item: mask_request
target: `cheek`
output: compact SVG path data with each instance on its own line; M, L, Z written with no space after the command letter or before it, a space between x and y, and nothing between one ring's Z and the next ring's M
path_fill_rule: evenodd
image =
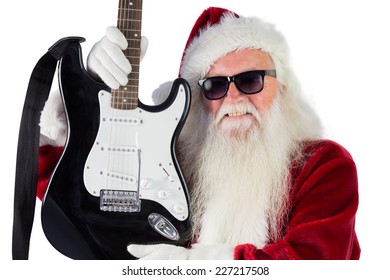
M212 113L213 116L215 116L220 108L222 104L222 100L224 99L217 100L213 100L213 101L207 99L203 97L202 96L202 101L205 107L207 108L208 112Z
M277 82L274 78L273 81L266 81L263 91L258 94L250 95L248 95L248 96L252 104L258 109L260 113L263 112L268 112L274 101L276 97L277 93Z

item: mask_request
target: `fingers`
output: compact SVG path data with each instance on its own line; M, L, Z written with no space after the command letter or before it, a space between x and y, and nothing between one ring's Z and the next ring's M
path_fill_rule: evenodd
M188 251L186 248L178 246L166 244L144 245L138 245L132 244L127 247L130 254L139 259L146 260L183 260L188 258Z
M128 76L132 70L132 67L129 61L123 52L128 46L128 41L122 33L117 27L110 26L106 30L106 35L98 42L94 45L87 59L87 69L92 75L100 77L110 88L115 89L119 88L119 86L125 86L128 82ZM140 55L141 61L145 54L148 46L148 39L143 36L140 43L141 52Z
M123 86L127 84L128 80L127 76L131 71L131 65L119 47L110 41L105 37L95 45L91 51L87 61L88 69L89 70L100 77L110 88L117 89L121 85Z
M114 44L107 38L103 38L102 41L102 49L104 52L100 54L105 56L106 57L102 57L101 60L107 60L106 63L112 63L122 72L128 75L131 71L131 65L127 58L124 55L124 54L120 48L117 47L119 46Z
M155 249L155 245L138 245L132 244L127 248L130 254L139 259L142 259L151 254Z
M128 44L127 40L123 34L118 28L113 26L109 26L106 30L106 38L108 38L111 42L120 47L120 49L124 50L127 48Z
M148 46L148 41L147 37L143 36L141 37L140 46L140 60L142 61L146 53Z

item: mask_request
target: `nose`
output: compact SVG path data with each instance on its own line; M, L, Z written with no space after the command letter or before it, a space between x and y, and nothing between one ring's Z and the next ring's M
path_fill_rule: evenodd
M234 103L239 101L245 98L245 95L240 92L237 88L234 82L230 82L227 94L225 97L225 100L229 102Z

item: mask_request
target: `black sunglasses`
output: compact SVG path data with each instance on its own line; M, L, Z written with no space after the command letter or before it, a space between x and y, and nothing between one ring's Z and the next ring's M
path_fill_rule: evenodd
M259 92L263 90L264 84L264 76L266 75L271 76L276 78L276 70L254 70L245 72L232 76L228 77L224 76L217 76L205 78L198 81L199 86L201 87L204 94L207 99L212 100L217 100L225 97L228 91L231 82L233 82L239 91L245 94L254 94Z

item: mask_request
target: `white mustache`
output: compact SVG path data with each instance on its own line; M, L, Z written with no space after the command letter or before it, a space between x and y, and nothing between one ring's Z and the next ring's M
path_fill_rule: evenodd
M233 104L227 103L223 103L220 108L216 115L215 120L218 124L222 119L223 117L228 116L237 116L241 115L250 114L254 115L258 120L259 118L259 114L257 110L253 104L249 102L240 102L238 103Z

